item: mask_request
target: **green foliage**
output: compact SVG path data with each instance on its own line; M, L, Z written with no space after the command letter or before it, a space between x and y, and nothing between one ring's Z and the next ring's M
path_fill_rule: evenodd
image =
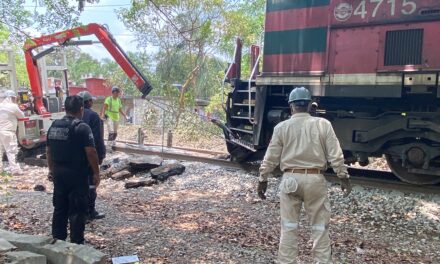
M186 142L201 141L209 140L215 137L222 137L222 131L215 125L209 121L200 116L196 113L187 111L185 111L181 116L178 124L174 130L178 137Z
M234 41L237 35L244 40L243 76L249 75L249 55L245 53L251 44L260 43L263 30L265 1L261 0L253 1L199 0L165 0L143 1L133 1L132 7L119 10L119 15L126 26L135 32L140 46L146 48L153 46L158 47L156 73L161 84L168 85L175 83L182 84L189 80L189 88L182 92L189 92L192 96L184 96L192 98L202 98L207 99L219 92L219 88L226 62L215 58L214 54L224 53L231 57L235 45ZM195 70L195 77L189 74Z
M225 65L214 58L212 50L213 44L219 42L219 37L216 32L218 25L222 23L222 12L231 5L228 1L218 0L186 0L182 1L168 0L157 0L153 1L134 1L132 7L120 10L119 15L127 27L132 29L136 34L139 45L144 48L155 46L159 51L156 57L157 64L156 69L159 85L163 87L173 87L174 83L183 87L173 99L179 101L178 108L183 108L194 104L194 99L201 97L207 99L212 96L219 83L217 79L218 73Z
M221 28L221 32L222 36L220 44L220 51L229 54L233 54L233 50L235 46L235 41L236 37L240 37L243 42L242 73L243 78L250 76L251 69L250 68L250 61L249 50L251 45L254 44L261 45L264 30L265 0L257 0L253 1L242 1L236 9L225 12L225 21Z
M210 102L208 106L205 108L206 112L210 113L219 120L224 121L222 122L226 121L226 115L223 106L222 98L224 100L226 100L226 96L222 97L222 95L219 91L219 93L217 93L210 98Z
M66 51L67 63L69 70L69 78L78 84L82 82L84 77L90 74L93 76L99 76L101 73L101 63L90 55L86 53L82 52L76 46L71 48L67 48Z
M85 76L90 75L96 77L102 76L105 80L106 79L109 86L116 86L121 87L126 95L141 96L140 92L131 80L127 76L120 66L116 62L113 58L105 58L100 61L94 58L90 55L81 51L79 48L70 47L66 49L67 62L69 69L69 78L78 84L82 83ZM128 52L128 55L131 60L150 81L155 88L156 84L154 76L151 72L150 66L151 62L150 56L148 54L141 52Z
M8 190L9 183L12 178L12 176L11 174L4 171L0 171L0 193L2 193L8 195L10 194Z
M18 85L28 86L29 82L23 53L20 45L14 43L10 41L10 33L8 29L4 25L0 24L0 44L6 44L6 47L10 48L14 50L14 54L16 70ZM6 62L7 58L7 53L0 53L0 62ZM0 78L7 78L3 75L0 75ZM10 80L6 80L8 81L3 82L10 82Z
M48 33L63 29L64 29L79 25L78 18L80 14L78 10L77 1L61 0L34 0L30 1L20 0L0 0L0 12L2 15L0 19L0 23L7 26L11 33L11 39L18 43L22 43L24 39L29 37L23 29L33 26L32 27L47 31ZM29 3L35 6L32 12L24 6L28 7ZM100 2L98 0L87 0L91 4Z

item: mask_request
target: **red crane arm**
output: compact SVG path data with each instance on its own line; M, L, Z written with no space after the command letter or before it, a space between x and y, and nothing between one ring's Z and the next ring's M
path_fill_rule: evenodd
M152 86L148 80L136 66L131 61L126 54L121 48L108 30L99 24L92 23L87 25L48 35L26 40L24 47L26 63L32 93L35 99L35 106L38 114L43 114L48 113L42 101L43 94L41 82L38 69L37 62L32 53L32 50L38 47L53 43L57 43L61 46L73 38L90 35L95 35L98 39L109 52L122 69L141 92L143 99L152 90Z

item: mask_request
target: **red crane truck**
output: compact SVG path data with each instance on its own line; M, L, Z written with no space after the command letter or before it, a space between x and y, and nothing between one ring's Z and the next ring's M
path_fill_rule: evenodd
M46 133L52 122L55 119L61 118L64 114L59 98L53 98L45 97L43 93L42 84L45 80L41 79L37 60L61 47L76 45L82 45L93 44L93 41L87 40L73 40L82 36L95 35L100 43L102 43L122 69L133 82L142 94L143 99L153 88L148 80L130 59L107 29L101 25L93 23L86 25L52 34L26 40L24 47L26 65L30 83L31 93L31 97L24 93L20 93L20 101L23 103L27 102L30 106L30 115L24 118L19 120L18 129L18 140L20 145L25 149L33 149L44 144L46 140ZM53 45L37 53L36 49L48 45Z

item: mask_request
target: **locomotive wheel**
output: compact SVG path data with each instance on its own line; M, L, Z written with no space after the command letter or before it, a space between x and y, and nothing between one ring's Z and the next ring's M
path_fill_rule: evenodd
M396 160L393 159L392 156L387 154L386 157L387 162L392 172L401 180L412 184L423 185L431 185L435 184L440 183L440 176L422 174L412 173L408 172L406 168L402 167L402 163L400 159Z

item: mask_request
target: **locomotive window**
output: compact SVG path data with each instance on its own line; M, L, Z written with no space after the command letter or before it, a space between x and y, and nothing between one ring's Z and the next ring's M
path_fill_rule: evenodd
M384 66L409 65L416 65L421 64L422 60L423 34L423 29L411 29L409 30L404 30L388 31L386 34Z

